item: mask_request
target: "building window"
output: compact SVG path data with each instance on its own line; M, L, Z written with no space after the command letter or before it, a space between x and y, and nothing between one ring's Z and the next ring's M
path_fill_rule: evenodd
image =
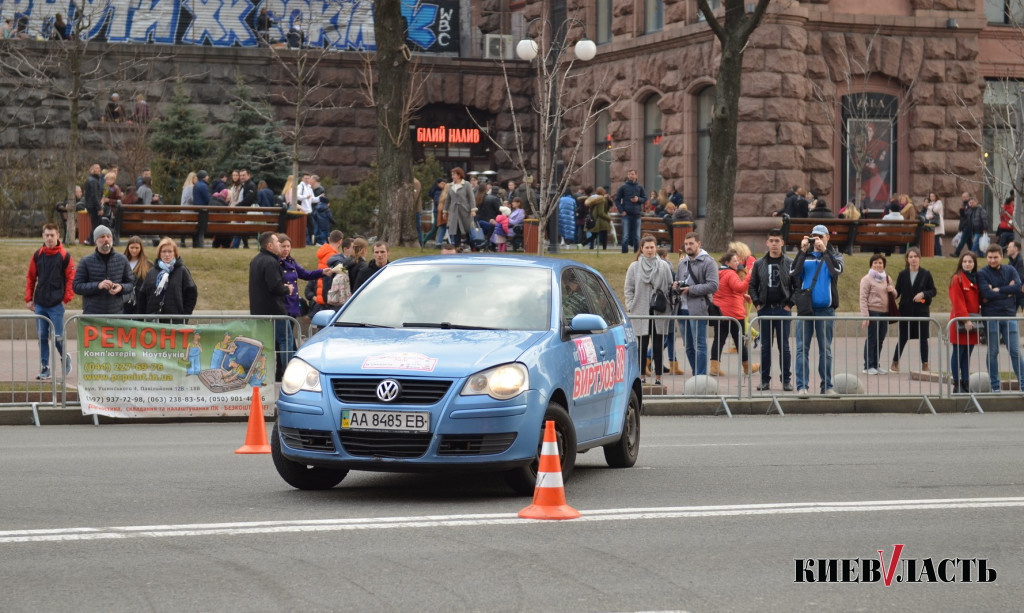
M1003 201L1013 190L1014 174L1018 164L1014 161L1016 157L1015 144L1021 137L1013 133L1016 122L1018 89L1024 86L1024 82L1012 81L988 81L984 96L984 125L983 134L984 158L986 169L982 205L988 210L990 220L998 221L999 217L994 211L999 211Z
M711 128L716 90L714 85L701 90L697 97L697 127L696 131L697 141L697 171L696 175L697 181L697 207L695 214L699 217L705 217L708 194L708 163L711 145Z
M598 44L604 44L612 42L612 0L597 0L596 5L596 27L595 42Z
M1024 4L1019 0L985 0L984 3L985 16L990 24L1006 24L1019 25L1024 23Z
M661 189L662 179L659 172L659 165L662 155L661 151L662 129L662 115L658 105L660 97L653 94L644 104L643 112L644 130L644 158L642 183L648 192Z
M664 23L664 9L663 0L644 0L644 33L651 33L662 30Z
M843 96L842 103L843 112L844 178L844 202L856 202L862 211L881 210L887 206L891 196L897 192L896 176L897 162L897 129L896 120L899 100L894 96L876 93L861 93Z
M595 153L594 166L594 187L604 187L609 191L611 185L612 137L609 130L610 118L609 108L605 107L598 112L594 126L594 149Z
M714 11L721 7L721 0L708 0L708 4L710 8ZM705 21L705 17L698 7L697 12L697 21Z

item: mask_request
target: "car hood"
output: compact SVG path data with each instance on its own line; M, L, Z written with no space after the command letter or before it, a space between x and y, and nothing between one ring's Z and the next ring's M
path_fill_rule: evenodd
M327 374L364 374L369 375L392 374L419 376L462 377L492 366L517 360L528 348L541 341L550 332L544 331L482 331L403 329L371 329L335 327L323 330L301 348L296 355L321 372Z

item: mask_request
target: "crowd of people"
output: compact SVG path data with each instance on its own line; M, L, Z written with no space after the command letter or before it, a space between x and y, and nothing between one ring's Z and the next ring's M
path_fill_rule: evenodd
M686 357L693 375L721 376L721 354L729 336L739 351L744 375L760 374L759 392L772 389L773 344L779 359L779 377L784 391L796 391L801 398L810 398L812 341L816 343L818 390L825 397L837 397L833 379L833 340L836 311L839 307L838 281L845 269L844 255L829 242L829 228L818 224L802 242L792 259L784 252L781 230L770 230L765 244L768 251L760 258L754 258L744 244L735 242L717 262L702 247L698 233L687 233L675 272L652 236L643 236L637 256L627 270L624 290L625 304L640 343L640 369L660 384L662 373L684 374L676 360L674 325L679 324ZM992 392L999 392L998 347L1006 346L1019 385L1024 389L1018 325L1012 318L1024 307L1023 267L1019 241L1010 240L1007 245L1008 264L1003 264L1004 249L994 242L986 247L987 266L979 268L979 258L971 251L961 254L957 270L949 282L950 314L951 369L956 393L969 392L967 364L981 328L989 335L987 362ZM862 374L873 375L901 372L900 359L909 340L917 340L922 370L929 372L930 306L938 291L933 275L921 265L920 249L910 246L904 255L904 266L894 281L886 272L887 257L880 253L870 256L869 269L860 282L859 308L866 334L863 350ZM880 359L890 321L898 318L898 339L888 369ZM748 354L745 338L756 335L762 362L754 363ZM789 336L794 322L796 345L795 378ZM760 332L749 329L750 316L755 313L761 322ZM689 316L682 320L655 318L651 315ZM712 326L710 360L707 346L708 324ZM668 351L669 366L662 365L663 346Z

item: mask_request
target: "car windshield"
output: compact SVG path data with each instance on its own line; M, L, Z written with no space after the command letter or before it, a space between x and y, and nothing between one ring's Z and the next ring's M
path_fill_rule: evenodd
M537 331L550 329L551 287L551 271L544 268L501 266L423 264L419 265L388 266L352 299L335 323L340 326L426 327L448 329L500 329Z

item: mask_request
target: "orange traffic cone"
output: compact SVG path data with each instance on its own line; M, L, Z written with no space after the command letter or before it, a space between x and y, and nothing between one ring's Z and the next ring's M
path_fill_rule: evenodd
M566 519L574 519L580 517L581 513L567 504L565 497L560 463L553 420L546 421L544 436L538 468L537 483L532 504L517 513L520 518L557 520Z
M268 441L262 406L259 386L253 386L253 395L246 437L244 445L236 450L235 454L270 454L271 450Z

